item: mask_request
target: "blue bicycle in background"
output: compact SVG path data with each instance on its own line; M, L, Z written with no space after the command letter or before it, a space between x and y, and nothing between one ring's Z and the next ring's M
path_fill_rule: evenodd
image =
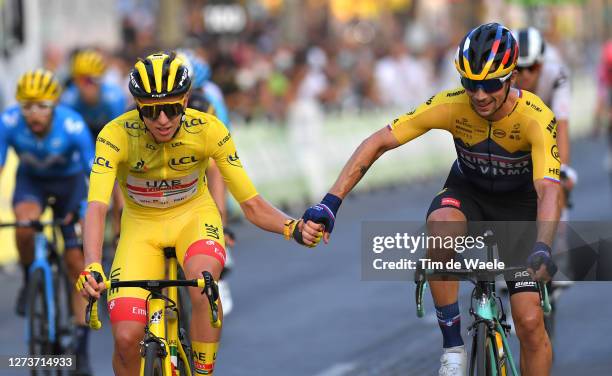
M34 260L29 269L29 279L27 290L25 336L31 356L75 354L75 329L72 310L72 298L71 294L73 286L69 282L62 258L58 251L58 239L56 233L58 226L68 224L65 219L56 219L51 221L44 221L34 220L0 224L0 228L12 227L17 228L31 228L35 230L34 255ZM41 370L31 369L31 375L51 374L62 375L62 370ZM44 230L49 228L53 231L49 240Z

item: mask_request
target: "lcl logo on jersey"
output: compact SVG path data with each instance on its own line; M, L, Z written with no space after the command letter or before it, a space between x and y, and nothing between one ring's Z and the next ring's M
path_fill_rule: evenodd
M184 171L190 169L195 164L199 161L198 160L195 156L186 156L182 157L172 158L168 161L168 166L172 169L178 171Z
M243 167L236 151L233 155L228 155L227 159L228 163L234 166L239 167Z
M183 121L183 126L185 130L189 133L196 134L201 132L202 130L202 125L206 125L206 122L201 119L197 118L192 119Z
M127 120L124 124L124 127L129 135L133 137L139 137L142 133L146 132L146 127L144 124L137 122L127 122Z
M95 165L104 166L102 167L112 168L110 164L110 161L107 160L103 157L96 157L94 163Z

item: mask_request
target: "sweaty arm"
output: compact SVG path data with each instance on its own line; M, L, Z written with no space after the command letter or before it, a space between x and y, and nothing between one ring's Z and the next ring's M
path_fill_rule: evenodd
M85 261L86 265L92 262L100 262L104 237L105 219L119 164L126 159L127 145L126 137L122 129L116 129L114 134L111 129L121 126L110 122L100 133L96 141L96 151L93 166L90 177L88 200L88 206L85 220L83 237Z
M359 145L343 168L339 176L329 192L343 199L357 184L376 160L386 152L412 140L432 129L437 128L447 123L449 118L447 105L432 103L433 97L426 103L421 105L416 109L396 119L390 124L371 135Z
M284 223L290 217L277 209L259 196L253 184L246 173L238 156L234 143L228 130L216 119L210 126L206 136L207 140L206 145L210 148L208 152L215 162L218 167L229 190L232 195L239 203L247 219L257 226L265 230L281 234L283 233Z
M561 210L561 188L559 183L560 165L560 159L555 139L556 131L556 121L551 113L549 123L544 124L534 121L529 125L528 137L531 144L531 150L533 166L533 173L534 185L538 196L537 203L537 211L538 231L537 240L551 246L552 244Z

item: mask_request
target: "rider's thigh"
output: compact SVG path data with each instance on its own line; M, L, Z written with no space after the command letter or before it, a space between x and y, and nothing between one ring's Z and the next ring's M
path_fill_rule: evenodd
M217 281L225 264L226 256L224 242L223 231L221 219L216 208L207 206L193 212L192 217L184 223L177 240L176 247L177 258L183 268L188 279L202 277L202 271L209 271Z
M14 213L17 221L38 220L42 213L42 208L40 204L36 201L22 201L15 204L14 209Z
M151 221L124 215L122 232L108 278L112 280L134 280L163 279L165 275L165 259L163 251L163 246L157 236L163 239L164 225ZM113 324L124 321L136 321L145 324L147 320L146 311L146 301L149 291L139 288L133 288L110 289L107 296L110 319Z

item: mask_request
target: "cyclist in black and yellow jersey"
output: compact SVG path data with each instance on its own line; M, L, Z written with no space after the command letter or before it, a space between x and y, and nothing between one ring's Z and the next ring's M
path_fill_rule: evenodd
M528 251L518 255L526 269L520 281L513 279L508 281L513 316L521 348L521 375L546 375L550 373L551 345L544 328L543 317L537 286L533 279L549 280L556 270L550 249L560 212L559 158L555 141L556 121L552 111L534 94L512 88L516 75L515 68L518 55L517 43L510 31L499 23L488 23L471 30L460 42L455 60L463 88L440 92L412 111L400 117L368 138L359 146L322 202L308 209L303 216L304 221L314 221L325 225L324 241L328 243L341 202L382 154L412 140L432 129L447 130L453 137L457 155L443 190L434 197L426 217L429 235L450 236L464 235L470 221L538 221L537 238L522 247L513 247L510 252ZM431 289L443 338L443 351L439 375L466 375L466 354L461 336L457 281L431 281ZM455 253L447 249L429 249L429 253L450 258Z
M96 154L90 180L88 204L84 227L85 268L76 284L83 296L99 297L105 285L92 279L94 272L106 279L100 263L104 229L104 220L113 186L116 179L126 200L121 223L121 234L109 278L118 280L161 279L165 276L163 248L175 246L178 260L188 279L197 278L204 271L209 271L217 281L225 263L224 235L220 215L208 189L204 174L210 158L214 159L232 194L239 203L247 219L262 229L284 235L286 239L294 238L303 245L314 246L322 235L320 225L292 219L265 201L256 191L241 163L231 136L224 125L214 116L187 107L191 80L183 61L173 53L157 53L137 62L130 73L129 87L138 107L109 122L102 130L96 141ZM134 288L123 288L108 292L108 304L114 340L113 369L117 375L136 375L139 369L139 344L146 322L146 290ZM210 325L207 299L194 289L190 293L193 320L190 325L195 374L213 374L221 330Z

